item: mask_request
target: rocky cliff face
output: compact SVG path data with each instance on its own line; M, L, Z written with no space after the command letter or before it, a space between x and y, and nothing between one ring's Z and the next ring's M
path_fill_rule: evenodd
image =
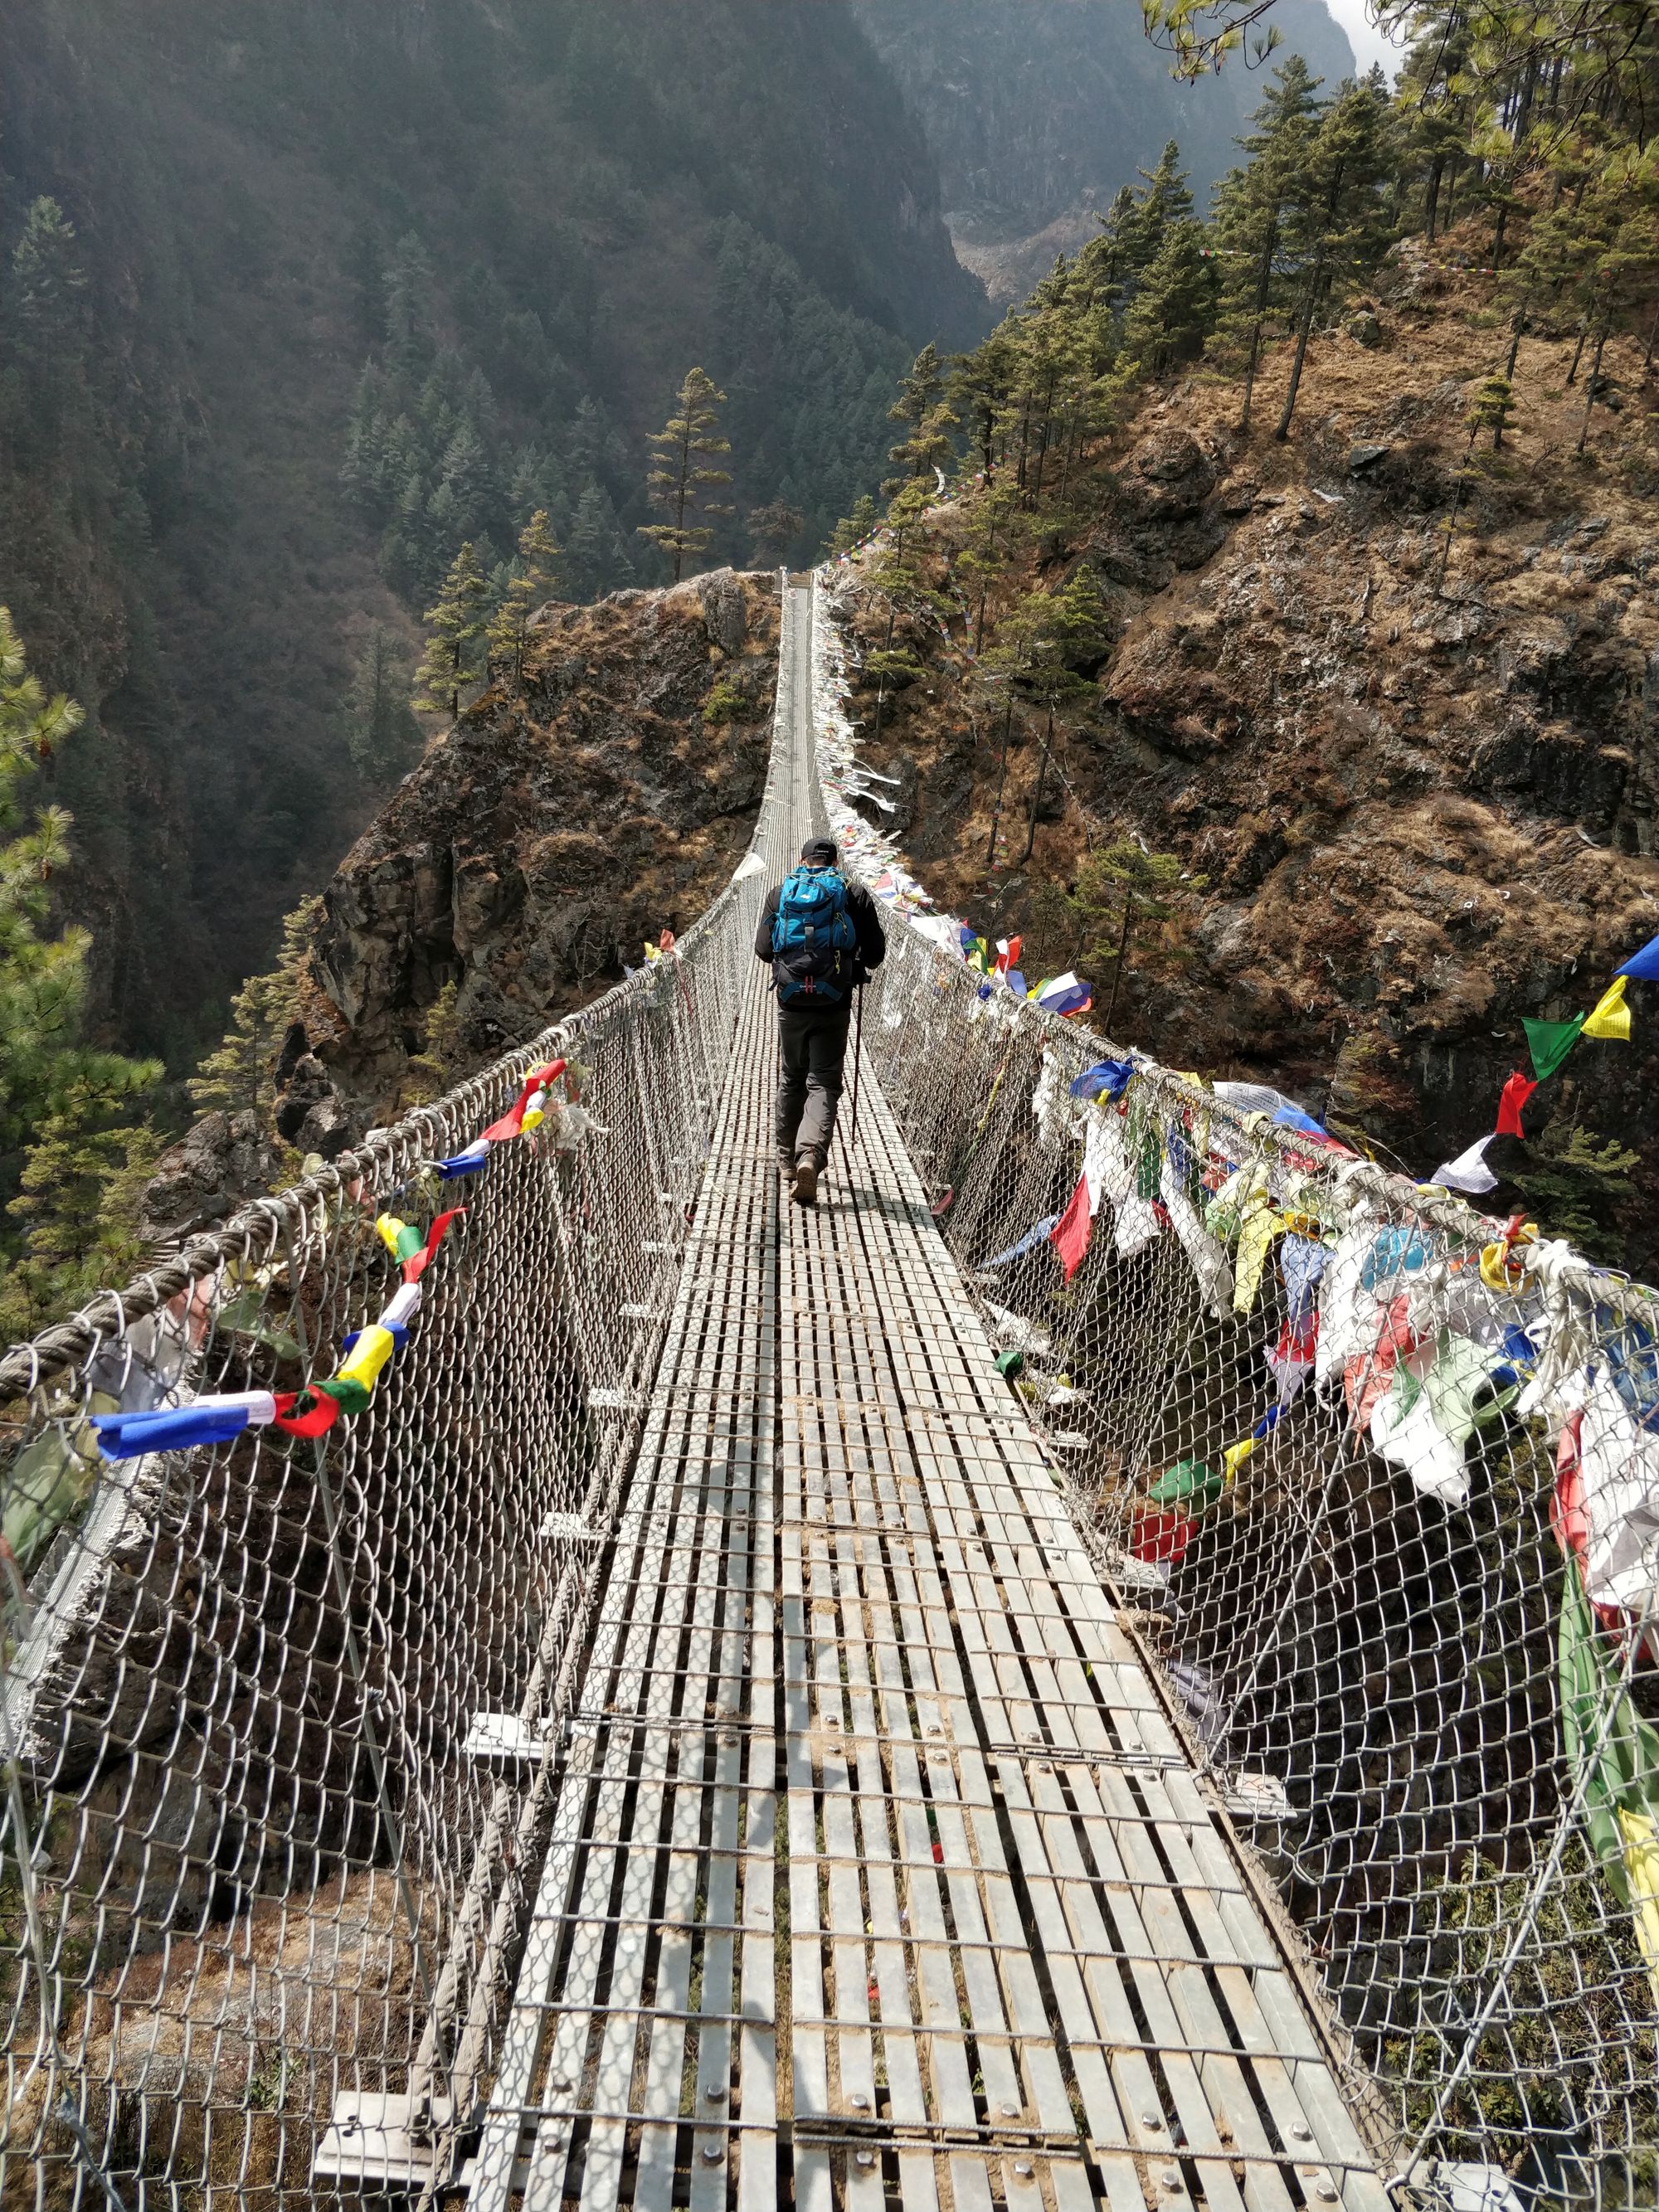
M947 905L998 932L1030 925L1048 889L1074 878L1085 848L1115 835L1177 854L1188 872L1170 956L1130 963L1114 1030L1178 1066L1267 1077L1395 1148L1420 1174L1490 1128L1502 1080L1528 1063L1521 1016L1564 1018L1591 1004L1620 962L1659 928L1659 544L1654 497L1659 477L1638 343L1615 341L1583 456L1583 384L1566 389L1571 341L1524 340L1516 369L1516 427L1462 496L1443 580L1440 574L1474 392L1503 352L1504 332L1437 308L1441 276L1409 249L1376 313L1315 343L1292 442L1272 441L1286 363L1271 362L1249 438L1237 434L1237 387L1202 380L1151 398L1080 501L1077 523L1044 539L1018 580L1056 586L1085 562L1099 578L1115 633L1087 700L1066 712L1040 806L1041 710L1015 719L997 868L986 868L1005 693L975 690L963 649L922 626L910 640L931 672L889 703L878 767L901 777L899 824L929 886ZM1577 1124L1639 1149L1649 1187L1659 1147L1659 1024L1638 1012L1633 1044L1584 1044L1528 1117L1528 1129ZM1655 1242L1639 1201L1622 1218L1626 1249L1652 1265ZM1076 948L1039 926L1035 956L1052 973ZM940 581L961 515L940 508L933 520ZM1096 973L1098 1016L1111 980L1109 959Z
M982 279L998 307L1023 299L1061 252L1073 252L1091 235L1117 189L1154 165L1166 139L1179 139L1200 206L1212 183L1238 159L1234 142L1263 90L1260 76L1240 66L1183 88L1170 79L1168 54L1146 39L1138 10L1124 0L854 0L857 15L921 119L939 167L948 222L960 260ZM1298 52L1333 87L1354 67L1347 40L1321 0L1276 0L1271 21L1284 39L1283 54Z
M422 1050L428 1012L447 982L456 982L454 1051L475 1063L524 1038L641 962L643 940L694 921L742 854L762 792L769 755L778 620L775 580L721 570L666 591L621 592L589 607L550 607L533 630L522 688L496 684L428 753L343 861L328 887L313 965L321 994L311 1042L337 1086L381 1111L395 1098L409 1056Z

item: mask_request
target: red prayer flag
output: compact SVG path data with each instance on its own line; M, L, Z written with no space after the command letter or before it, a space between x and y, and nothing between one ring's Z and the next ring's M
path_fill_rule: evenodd
M1067 1206L1049 1236L1062 1263L1066 1280L1069 1283L1090 1247L1091 1223L1087 1178L1080 1176Z
M1127 1547L1131 1555L1147 1564L1174 1563L1181 1560L1191 1540L1194 1525L1190 1516L1178 1509L1156 1510L1141 1506L1131 1518L1127 1534Z
M334 1424L341 1410L337 1400L324 1393L307 1392L276 1394L275 1425L288 1433L307 1439L319 1437ZM312 1403L298 1413L292 1411L303 1398L312 1398Z
M522 1133L523 1118L533 1093L564 1073L567 1064L562 1058L532 1071L525 1078L519 1097L507 1115L481 1133L482 1136L493 1142L515 1138Z
M1537 1083L1517 1071L1510 1077L1502 1090L1495 1133L1523 1138L1524 1134L1521 1119L1522 1109L1537 1086Z
M444 1212L434 1218L428 1231L424 1247L404 1263L402 1273L403 1281L411 1284L418 1282L452 1222L467 1210L464 1206Z

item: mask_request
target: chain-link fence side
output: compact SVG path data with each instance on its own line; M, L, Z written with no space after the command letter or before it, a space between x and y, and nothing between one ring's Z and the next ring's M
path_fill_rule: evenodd
M764 872L785 809L774 775L749 859L678 949L431 1106L422 1109L0 1361L0 1508L4 1518L3 1998L7 2048L0 2198L8 2204L306 2203L356 2195L374 2176L350 2148L362 2114L398 2115L408 2183L433 2179L488 2075L558 1727L611 1521L659 1349L724 1077ZM309 1440L264 1425L215 1443L109 1462L99 1457L94 1417L185 1405L213 1393L295 1390L332 1372L343 1340L375 1321L398 1279L375 1218L388 1212L419 1227L457 1201L467 1207L422 1278L422 1306L365 1408ZM447 1183L434 1170L501 1112L529 1070L556 1054L571 1064L538 1130L493 1148L483 1172ZM333 2120L337 2172L313 2173L319 2139Z
M1654 1678L1638 1664L1659 1574L1659 1315L1652 1294L1549 1242L1504 1242L1505 1228L1015 999L906 920L900 905L864 1018L865 1045L1003 1358L1133 1620L1184 1711L1190 1738L1299 1925L1334 2006L1390 2105L1394 2142L1419 2186L1464 2164L1527 2199L1635 2208L1659 2191L1659 1739L1641 1738ZM882 858L852 819L840 641L821 608L817 659L821 757L841 828Z

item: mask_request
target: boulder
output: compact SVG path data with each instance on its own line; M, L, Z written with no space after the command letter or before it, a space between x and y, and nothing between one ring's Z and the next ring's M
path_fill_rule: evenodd
M246 1108L229 1115L216 1111L203 1117L175 1144L162 1153L143 1197L140 1227L148 1240L172 1243L222 1222L246 1199L272 1187L278 1179L279 1162L254 1110Z
M1218 472L1214 459L1191 433L1182 428L1155 432L1139 443L1121 486L1125 505L1132 512L1150 520L1176 520L1195 514L1216 487Z
M741 654L748 636L748 608L744 586L730 567L711 572L695 581L709 640L729 655Z

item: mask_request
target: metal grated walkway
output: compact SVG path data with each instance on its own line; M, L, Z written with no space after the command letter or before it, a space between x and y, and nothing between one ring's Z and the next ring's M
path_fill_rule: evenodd
M757 964L580 1698L497 2077L468 2183L477 2207L805 2208L946 2212L1328 2206L1384 2212L1389 2202L1291 1972L1103 1589L992 1350L867 1067L855 1150L839 1139L816 1213L787 1206L771 1157L774 1008ZM806 819L811 739L805 678L796 682L795 823ZM790 623L799 671L805 623Z

